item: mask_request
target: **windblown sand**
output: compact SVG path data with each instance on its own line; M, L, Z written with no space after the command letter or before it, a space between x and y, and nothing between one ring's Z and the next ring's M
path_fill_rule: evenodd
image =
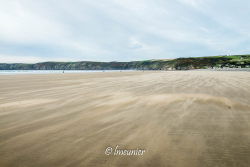
M141 166L192 167L250 167L250 72L185 71L178 72L106 72L102 73L19 75L0 76L0 167L76 167L84 166L88 167L95 166ZM105 155L105 148L110 147L114 148L118 145L122 149L146 149L145 153L140 156Z

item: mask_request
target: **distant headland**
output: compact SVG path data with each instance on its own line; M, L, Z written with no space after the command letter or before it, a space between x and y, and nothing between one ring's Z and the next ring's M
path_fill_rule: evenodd
M44 62L32 64L20 63L0 63L0 70L186 70L199 69L222 68L250 68L250 54L248 55L236 55L220 56L198 57L181 58L171 59L158 59L141 61L119 62L113 61L115 62L96 62L90 61L68 62Z

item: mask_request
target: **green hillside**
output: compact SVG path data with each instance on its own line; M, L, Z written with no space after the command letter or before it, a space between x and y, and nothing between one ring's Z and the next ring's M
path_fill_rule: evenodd
M89 61L73 62L45 62L33 64L14 63L10 64L4 63L0 63L0 70L129 70L133 69L140 70L187 70L196 69L219 68L250 68L250 55L232 55L228 56L222 56L200 57L181 58L173 59L166 59L138 61L124 62L93 62Z

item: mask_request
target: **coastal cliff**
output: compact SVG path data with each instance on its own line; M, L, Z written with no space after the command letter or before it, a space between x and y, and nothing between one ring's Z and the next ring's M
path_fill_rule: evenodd
M0 63L0 70L186 70L197 69L220 68L250 68L250 55L231 55L229 56L222 56L200 57L181 58L173 59L166 59L138 61L124 62L94 62L90 61L70 62L45 62L32 64L16 63L9 64L7 63Z

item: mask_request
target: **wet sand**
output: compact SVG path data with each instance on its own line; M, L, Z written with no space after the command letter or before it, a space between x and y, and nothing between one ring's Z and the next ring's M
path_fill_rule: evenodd
M154 166L177 167L249 167L250 161L250 72L196 71L171 71L169 72L111 72L83 74L50 74L28 75L6 75L0 76L0 167L42 167L115 166ZM122 149L144 149L145 153L141 155L126 156L122 155L105 155L106 147L113 147L113 152L117 144Z

